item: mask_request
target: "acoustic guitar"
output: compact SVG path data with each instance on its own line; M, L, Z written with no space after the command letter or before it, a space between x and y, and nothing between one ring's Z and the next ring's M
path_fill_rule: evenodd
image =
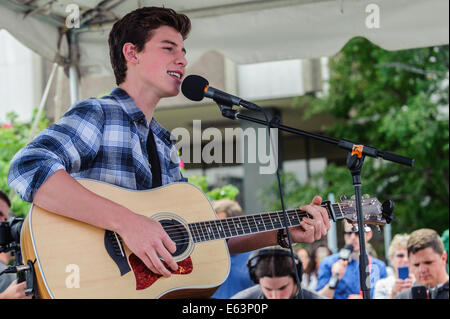
M37 294L39 298L203 298L210 297L225 280L229 274L230 260L226 239L229 238L284 228L285 223L282 211L265 213L218 219L212 206L205 194L194 185L187 183L176 183L145 191L135 191L88 179L77 179L83 186L99 195L112 200L136 213L144 215L160 222L176 245L176 251L173 255L179 266L177 271L172 271L173 275L168 278L152 273L125 245L118 234L49 212L33 204L23 224L21 235L21 247L24 262L33 261L36 278ZM357 223L355 201L345 199L338 203L323 202L331 220L347 219L351 223ZM365 224L384 225L389 217L383 210L383 205L375 198L364 198L362 204ZM298 209L286 210L288 227L298 226L307 213Z

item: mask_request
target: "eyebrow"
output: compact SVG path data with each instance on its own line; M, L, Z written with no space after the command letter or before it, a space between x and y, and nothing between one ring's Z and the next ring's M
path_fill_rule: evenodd
M289 285L287 284L281 286L280 287L274 288L263 287L265 288L265 289L270 291L275 290L283 290Z
M175 42L168 40L163 40L160 42L165 43L172 45L176 47L178 47L178 46ZM182 50L186 55L187 51L186 50L183 46Z

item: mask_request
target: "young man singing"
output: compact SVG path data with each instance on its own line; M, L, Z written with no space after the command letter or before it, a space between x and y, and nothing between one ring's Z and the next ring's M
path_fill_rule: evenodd
M158 222L134 212L108 199L99 196L81 186L73 177L90 178L134 190L143 190L184 180L176 161L171 160L176 154L176 150L170 139L170 134L152 117L160 99L177 95L185 73L187 63L184 43L191 26L189 18L170 9L154 7L144 7L131 12L115 23L109 35L110 57L118 87L114 88L108 96L82 101L73 106L58 123L43 131L28 145L16 154L12 162L8 180L10 186L26 201L31 202L51 212L87 223L97 227L117 232L129 248L152 272L169 277L172 273L162 264L161 257L171 270L175 270L179 267L171 255L177 247ZM326 211L320 207L321 198L317 195L310 204L303 207L313 218L304 218L300 226L290 229L293 242L312 242L325 236L330 225ZM230 253L239 253L277 244L277 231L233 238L228 241Z

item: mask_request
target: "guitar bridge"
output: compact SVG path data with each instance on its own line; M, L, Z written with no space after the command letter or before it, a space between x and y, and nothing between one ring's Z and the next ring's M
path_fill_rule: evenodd
M111 258L115 262L119 269L121 276L122 276L131 271L131 269L128 263L124 248L120 237L117 233L107 230L105 232L104 241L106 250Z

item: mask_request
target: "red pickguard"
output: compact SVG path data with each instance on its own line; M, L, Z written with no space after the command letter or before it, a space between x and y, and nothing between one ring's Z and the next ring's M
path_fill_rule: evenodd
M136 279L136 290L140 290L145 289L149 287L158 279L163 275L156 274L149 270L145 265L134 253L129 256L129 261L135 275ZM178 270L176 271L171 270L171 274L188 274L192 272L193 266L191 258L187 256L187 258L177 263L178 265ZM168 269L170 269L167 264L163 261L164 266Z

